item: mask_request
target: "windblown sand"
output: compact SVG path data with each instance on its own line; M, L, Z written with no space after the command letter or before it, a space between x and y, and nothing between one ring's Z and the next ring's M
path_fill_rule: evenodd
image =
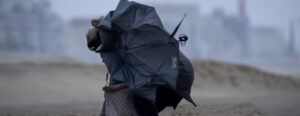
M102 64L97 65L85 64L76 62L54 61L24 61L20 62L0 62L0 116L92 116L98 116L103 102L103 93L101 89L105 82L105 78L106 68ZM166 116L273 116L300 116L300 81L291 77L268 73L246 66L223 63L203 60L193 62L195 73L195 79L192 91L192 96L195 100L198 106L194 107L184 100L182 102L175 111L171 108L166 109L159 115Z

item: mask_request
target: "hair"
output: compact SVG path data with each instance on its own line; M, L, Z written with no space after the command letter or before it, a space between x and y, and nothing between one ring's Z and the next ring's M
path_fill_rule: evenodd
M97 28L97 27L100 23L101 22L100 19L94 19L91 21L91 25L96 28Z
M99 17L101 18L91 20L91 22L90 22L93 27L92 29L88 29L90 30L88 31L86 36L87 44L91 44L89 43L92 42L92 40L98 40L96 39L100 40L100 36L98 32L98 27L101 22L104 18L103 17ZM95 48L91 48L89 47L90 50L94 51Z
M96 39L96 37L98 34L98 29L97 28L93 28L89 30L86 36L87 42L87 43L91 42L95 37Z

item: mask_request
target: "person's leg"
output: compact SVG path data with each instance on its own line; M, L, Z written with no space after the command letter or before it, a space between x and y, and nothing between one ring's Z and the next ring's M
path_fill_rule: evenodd
M105 116L105 101L104 101L101 113L100 112L100 116Z
M152 101L146 99L137 94L137 92L133 90L130 90L129 95L132 102L136 110L139 115L140 116L158 116L158 113L156 108Z

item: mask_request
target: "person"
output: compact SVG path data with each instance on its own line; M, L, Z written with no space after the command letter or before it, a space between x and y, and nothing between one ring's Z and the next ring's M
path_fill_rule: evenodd
M134 90L135 89L130 89L128 93L130 100L131 100L134 107L139 115L140 116L158 116L158 112L156 107L154 103L151 101L146 99L139 95L138 91ZM102 43L100 37L97 27L101 22L103 19L103 17L98 18L100 19L94 19L91 21L91 25L94 27L88 31L86 38L87 43L87 47L92 51L96 51L96 47L97 49L101 44ZM115 80L112 78L110 78L109 84L112 85L123 83ZM101 114L101 116L104 116L104 107L105 107L103 103L103 108Z
M110 80L110 84L124 83L129 87L128 96L139 116L158 116L158 113L168 106L172 106L175 109L179 103L183 98L195 105L195 104L190 96L192 83L193 85L194 75L193 68L191 62L185 57L183 53L179 51L178 41L172 37L170 35L164 28L156 12L153 7L134 2L130 2L126 0L120 0L116 10L112 11L105 17L93 20L91 22L93 29L89 30L87 37L87 45L89 49L97 53L100 53L101 57L107 68L111 76Z

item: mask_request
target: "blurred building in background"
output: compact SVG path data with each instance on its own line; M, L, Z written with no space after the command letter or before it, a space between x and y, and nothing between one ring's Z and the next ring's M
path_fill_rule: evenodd
M290 29L291 27L290 34L291 34L290 37L291 44L290 46L292 47L292 51L296 54L300 56L300 17L299 19L292 23Z
M274 28L272 27L256 27L258 28L253 28L251 31L251 35L250 40L252 57L257 58L276 58L286 56L288 55L286 51L287 47L285 43L283 38L284 38L282 33Z
M43 54L50 54L57 55L62 54L62 47L61 42L62 41L61 34L62 36L61 23L62 23L58 16L50 11L49 2L46 0L0 0L0 52L9 53L16 53Z
M291 47L290 51L291 49L291 53L297 57L298 62L300 62L300 19L299 17L296 21L295 19L295 22L291 23L290 28L290 44L289 46Z
M288 45L289 43L288 47L288 51L289 55L295 55L296 54L296 50L295 41L296 40L295 37L295 23L292 21L290 21L289 26L289 38Z
M226 14L224 10L221 8L216 8L211 15L206 16L202 16L200 20L199 32L201 36L200 37L206 44L208 46L206 54L207 58L212 59L218 60L233 61L239 58L248 57L251 55L249 49L249 20L247 14L245 2L244 0L240 0L237 8L239 12L235 15L230 15Z

